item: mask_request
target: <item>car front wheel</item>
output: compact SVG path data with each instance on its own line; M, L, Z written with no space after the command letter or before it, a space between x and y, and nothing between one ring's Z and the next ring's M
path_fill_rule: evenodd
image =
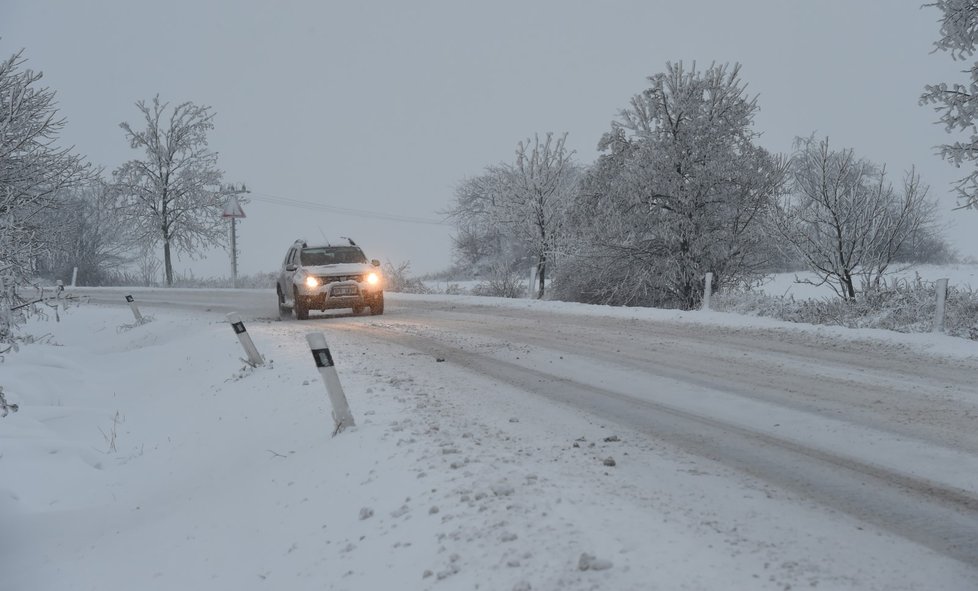
M294 294L294 305L293 309L297 320L306 320L309 316L309 310L308 303L303 297L299 296L297 290Z
M371 315L378 315L383 314L384 310L384 296L382 291L376 295L373 299L370 304L370 311Z
M290 307L286 305L281 289L277 286L276 291L277 291L278 307L280 319L287 319L291 315L292 311Z

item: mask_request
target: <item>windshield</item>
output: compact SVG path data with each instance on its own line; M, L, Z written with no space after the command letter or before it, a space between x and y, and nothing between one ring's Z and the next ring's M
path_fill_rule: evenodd
M301 251L300 258L302 266L316 266L337 264L344 263L366 263L367 259L363 253L358 247L352 246L344 246L340 247L322 247L306 248Z

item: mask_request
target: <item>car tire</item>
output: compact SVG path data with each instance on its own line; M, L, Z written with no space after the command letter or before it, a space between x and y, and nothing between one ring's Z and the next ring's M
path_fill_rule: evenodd
M384 298L383 291L374 297L370 305L370 311L371 315L379 315L383 314L384 310Z
M297 320L306 320L309 316L309 310L308 303L296 292L294 295L294 305L293 309Z
M284 320L289 318L292 313L292 309L285 304L284 296L281 291L281 288L277 286L276 290L277 292L278 305L279 315L280 319Z

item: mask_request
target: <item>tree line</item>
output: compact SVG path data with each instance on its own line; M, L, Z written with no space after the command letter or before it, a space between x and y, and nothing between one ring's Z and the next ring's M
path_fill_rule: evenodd
M64 277L66 268L79 267L87 284L96 284L111 271L139 259L142 254L162 247L165 282L173 284L172 255L178 253L192 255L204 248L224 245L226 238L220 215L229 198L244 191L243 187L223 183L223 172L217 165L217 154L208 148L207 136L214 128L214 110L186 102L171 107L157 98L135 103L142 119L136 124L122 122L120 139L140 154L106 174L71 149L57 145L66 121L56 113L55 91L41 84L42 74L27 68L23 49L0 64L0 260L9 283L23 283L39 276Z
M208 148L207 135L214 127L214 110L186 102L171 107L157 98L135 103L141 117L139 124L121 123L121 138L140 154L106 174L72 149L59 145L59 136L67 122L57 112L54 90L42 85L42 74L27 67L23 49L0 63L0 342L8 341L13 327L23 319L22 306L31 300L29 286L39 277L67 279L77 267L82 285L99 285L120 275L122 270L135 264L143 273L154 278L159 271L158 249L162 248L165 285L173 285L172 254L180 253L192 256L206 248L225 245L226 233L220 214L230 198L246 191L243 185L223 184L223 171L217 166L217 154Z
M588 166L576 162L563 134L536 134L517 143L513 160L488 166L483 173L460 183L447 210L456 225L453 247L459 264L487 277L535 269L534 295L605 304L695 307L702 293L704 274L712 272L716 288L748 283L760 274L800 261L847 300L876 285L896 261L947 254L935 222L935 204L915 170L906 171L895 187L887 168L814 136L799 138L791 155L772 154L760 146L753 125L759 97L747 95L739 64L712 65L704 70L679 62L648 78L648 87L632 97L598 143L600 156ZM244 185L227 184L206 139L214 127L214 110L194 103L137 102L139 123L121 122L122 138L139 155L106 173L58 142L66 121L58 115L54 91L42 84L42 74L27 67L23 50L0 62L0 342L15 318L11 311L23 301L16 289L40 276L65 278L76 266L84 283L97 285L122 266L135 266L149 278L159 273L159 249L166 285L173 283L172 257L227 244L220 213L230 199L246 192ZM973 67L969 84L942 83L926 86L919 102L933 107L948 132L966 136L941 147L942 157L969 172L955 186L962 208L978 208L977 67ZM940 37L935 46L960 61L973 57L978 37L978 10L967 0L939 0L928 5L940 10Z
M752 129L759 97L748 95L739 64L714 64L705 69L679 62L648 78L648 87L632 97L598 142L599 158L587 166L576 163L563 135L547 134L518 142L514 161L490 165L481 174L461 181L446 212L456 225L453 246L457 267L485 277L521 275L534 268L534 297L550 296L556 299L615 305L693 308L700 304L707 272L712 274L714 289L750 284L766 273L804 267L815 275L811 283L830 285L843 300L854 300L860 293L880 288L886 273L898 262L945 262L953 256L937 222L938 205L914 168L894 182L886 166L857 155L852 148L835 148L827 137L798 137L791 155L772 154L758 144L759 134ZM978 208L978 135L976 131L978 66L969 86L940 84L926 87L919 103L933 106L948 132L966 131L971 137L941 147L941 155L956 166L971 164L972 171L954 186L963 208ZM978 8L965 0L943 0L930 4L942 12L941 38L934 46L960 60L975 54Z

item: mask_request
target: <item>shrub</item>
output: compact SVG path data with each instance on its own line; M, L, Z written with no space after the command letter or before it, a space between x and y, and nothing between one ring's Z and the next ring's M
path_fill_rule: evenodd
M527 286L518 275L508 270L501 267L497 267L492 270L489 279L478 284L471 289L472 295L512 298L518 298L525 297L527 293Z
M383 264L384 286L385 290L393 292L423 294L431 292L421 279L409 277L410 262L406 261L396 265L389 261Z
M854 301L835 298L796 300L792 297L773 296L750 290L730 290L714 295L713 306L714 310L770 317L793 322L843 326L851 328L876 328L908 333L930 332L933 328L933 321L936 309L935 283L923 281L918 275L914 280L896 280L882 284L879 288L862 293ZM945 314L945 334L978 340L978 290L953 286L948 291Z

